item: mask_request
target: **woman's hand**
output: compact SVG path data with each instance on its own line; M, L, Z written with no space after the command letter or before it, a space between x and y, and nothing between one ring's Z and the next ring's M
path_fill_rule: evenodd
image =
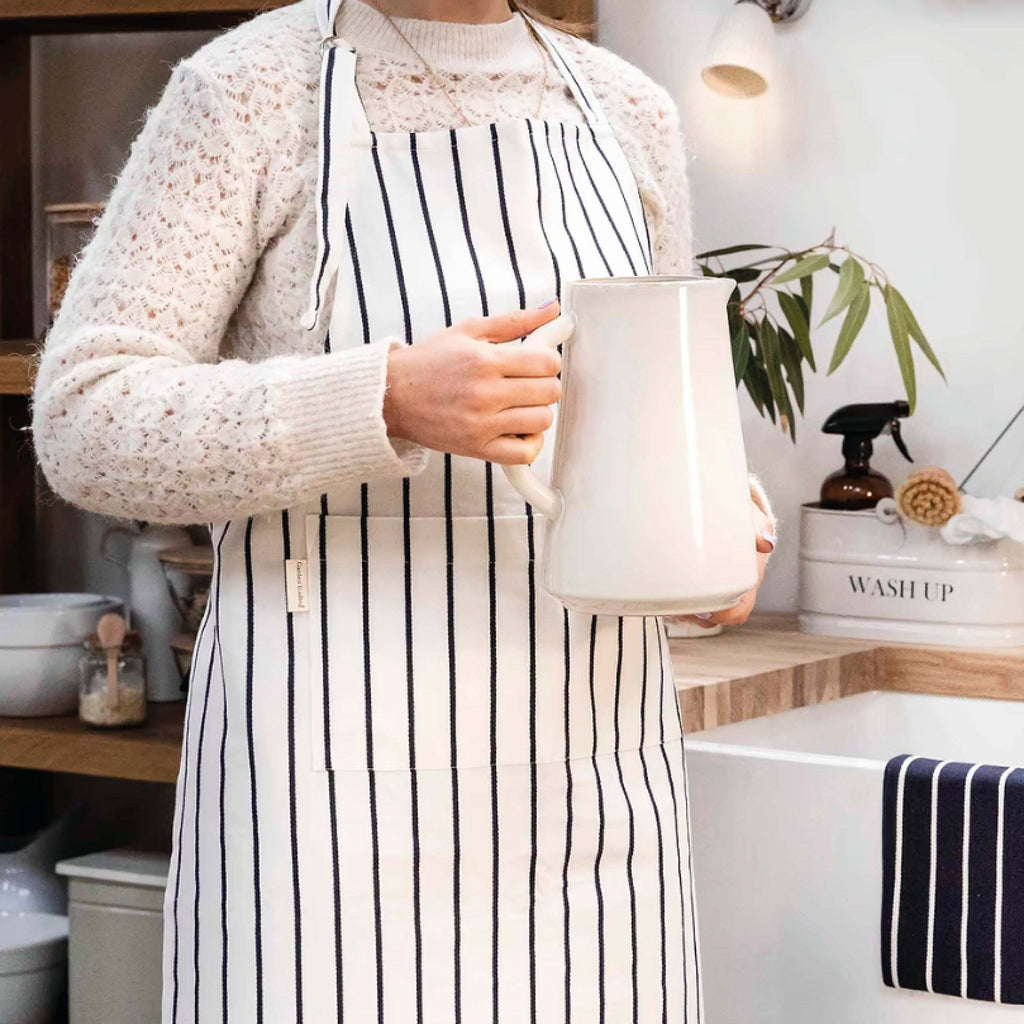
M669 621L692 621L704 628L711 628L717 625L739 625L745 622L754 608L758 590L762 582L768 557L775 546L775 537L772 520L760 507L757 503L752 501L756 535L756 546L758 554L758 580L756 585L750 590L732 607L711 613L692 615L667 617Z
M506 464L530 464L541 450L544 431L554 422L551 406L561 398L561 358L556 350L500 345L523 337L559 315L559 304L555 300L536 309L465 320L412 345L393 348L388 357L388 381L383 411L389 437L406 439L435 450Z

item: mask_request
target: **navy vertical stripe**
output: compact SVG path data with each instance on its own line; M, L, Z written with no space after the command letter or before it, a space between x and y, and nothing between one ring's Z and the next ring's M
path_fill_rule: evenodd
M905 780L903 807L903 855L900 883L900 917L897 947L899 981L901 986L925 989L925 951L928 939L928 917L930 874L930 814L932 783L932 771L939 762L929 760L926 771L908 771Z
M568 609L563 608L564 668L564 757L566 781L566 821L565 852L562 877L564 930L564 971L565 1023L571 1022L571 932L569 886L569 870L572 853L573 819L573 783L571 749L571 644L569 614Z
M536 188L538 222L545 245L550 255L554 277L554 294L559 297L561 293L561 276L560 265L549 237L544 221L542 183L539 159L534 135L532 122L527 121L527 128L534 168Z
M620 786L627 810L629 839L626 857L626 874L630 900L631 966L632 996L633 1000L632 1013L633 1024L639 1024L639 997L637 951L638 944L637 931L636 889L633 873L633 860L635 849L635 821L633 808L623 774L619 750L621 741L620 730L620 713L623 651L623 618L617 617L617 649L615 683L614 726L615 762Z
M415 952L415 988L418 1022L423 1020L423 1003L422 932L420 892L420 848L418 792L416 768L415 696L413 630L410 478L402 478L402 503L404 559L404 616L405 624L407 713L412 838L413 852L413 917ZM373 161L380 190L404 320L404 338L407 345L413 344L412 322L404 271L389 197L377 146L376 134L371 133Z
M489 571L488 593L490 628L490 764L491 786L492 853L492 1010L494 1022L498 1021L499 993L499 877L500 855L498 787L497 708L498 695L497 690L498 666L496 559L492 466L487 462L485 477Z
M657 836L657 852L659 895L661 991L662 995L662 1023L668 1024L666 930L666 900L664 862L664 845L661 818L657 801L651 785L649 771L645 754L647 691L649 657L648 652L647 617L642 617L642 675L640 744L638 751L644 782L654 817ZM662 718L664 705L662 700L659 704L659 718L663 737L664 727Z
M214 641L211 649L203 701L203 706L196 752L195 793L194 856L195 867L193 916L194 950L193 968L194 972L194 1020L199 1021L200 977L200 887L201 882L200 859L200 818L202 787L202 757L214 661L214 649L216 645Z
M691 833L684 732L681 710L678 695L673 683L672 698L680 736L679 753L683 784L682 800L684 811L685 837L688 888L687 889L691 919L693 926L690 936L694 967L695 991L698 1018L702 1017L701 979L699 968L698 939L696 926L695 889L692 848L688 840ZM667 649L668 641L667 635L662 634L661 642ZM656 621L659 627L663 630L663 620L659 617Z
M457 677L455 631L454 572L455 566L452 499L452 455L444 452L444 502L446 561L446 594L448 657L449 737L451 762L453 870L453 965L454 977L453 1010L455 1024L461 1023L461 909L460 904L461 852L459 818L459 791L457 725ZM442 304L445 327L452 326L452 316L448 289L421 173L416 137L413 133L410 137L410 154L425 228L434 264Z
M303 1018L302 943L301 902L298 843L298 824L296 790L295 656L293 612L286 610L287 699L288 767L289 821L293 909L295 999L296 1024L302 1024ZM281 512L282 546L283 561L287 562L291 557L291 544L289 515L287 509Z
M496 124L492 123L490 129L496 184L502 221L511 268L515 279L518 295L520 308L525 308L525 292L518 259L516 253L506 200L504 177L502 170L498 132Z
M897 837L897 780L903 762L908 758L904 756L890 760L885 769L885 783L883 789L882 817L883 885L882 913L880 924L880 946L882 957L882 970L884 983L892 987L894 981L892 972L891 945L893 902L895 887L895 873Z
M591 708L592 742L591 760L596 783L598 818L598 838L594 869L594 881L597 900L598 922L598 955L599 1019L600 1024L604 1024L606 1006L605 975L604 924L604 901L600 871L604 847L605 818L602 786L597 758L598 742L597 715L597 705L595 689L595 669L597 616L591 615L589 662L589 679Z
M404 336L407 345L412 343L412 331L410 311L405 276L400 255L391 205L384 178L378 150L376 134L371 132L371 151L380 191L394 263L395 273L404 320Z
M456 131L452 129L450 133L451 149L455 184L460 208L462 223L468 249L473 265L479 292L482 315L487 316L489 312L487 295L479 260L473 240L468 217L468 210L466 205L461 162Z
M262 901L260 871L260 838L256 762L253 723L254 626L252 546L253 520L250 516L247 520L244 544L246 583L246 614L247 618L246 653L246 724L249 766L250 800L253 852L254 936L256 1007L257 1024L263 1023L262 931Z
M498 656L497 633L497 594L493 475L493 465L489 462L485 462L485 500L489 569L488 582L489 632L490 769L491 781L492 878L492 1014L496 1022L498 1018L500 980L498 966L499 944L499 880L500 848L498 802L497 699ZM453 168L463 230L469 254L474 267L479 293L482 316L489 315L489 301L471 229L463 184L461 164L456 131L452 129L450 136Z
M1003 910L1001 951L1002 1001L1017 1004L1024 1003L1024 851L1021 846L1024 835L1024 769L1017 768L1008 778L1005 791L1004 820L1004 836L1010 839L1006 844L1002 882L1002 906Z
M960 995L960 946L962 914L963 800L968 765L948 764L943 768L936 828L936 899L933 928L933 953L931 979L935 991L951 995ZM891 898L886 904L891 916ZM883 949L888 950L888 932ZM886 836L886 842L893 842L892 837Z
M531 796L530 801L530 826L531 846L529 876L529 952L530 1016L531 1024L536 1024L537 1012L536 941L536 896L538 849L538 779L537 756L537 657L536 634L536 597L534 521L531 508L527 504L528 559L528 593L529 597L528 620L529 662L529 725Z
M683 979L684 983L684 1021L689 1007L689 994L688 973L685 969L685 964L687 941L685 907L681 904L685 899L685 891L683 873L683 842L680 831L679 800L677 796L671 767L665 743L664 716L666 677L666 667L664 657L664 647L660 630L660 619L654 618L659 659L660 705L662 712L660 719L660 738L659 747L669 788L673 815L676 859L677 881L681 902L680 915L684 961Z
M368 792L371 834L372 873L377 1011L378 1023L384 1024L384 978L382 917L380 875L380 845L376 782L374 764L369 575L370 554L368 532L369 500L369 486L364 482L360 488L360 531L361 609L362 613L365 735ZM369 316L357 249L350 217L346 216L346 223L365 344L370 342Z
M967 926L968 998L992 1000L994 992L995 889L996 853L996 817L999 779L1004 771L1002 767L982 765L974 775L972 782L971 805L971 832L969 874L969 910ZM903 964L901 947L900 972L903 985ZM904 864L908 860L905 831Z
M335 952L336 1016L339 1023L344 1019L343 999L340 852L338 822L336 780L331 765L330 689L328 629L327 549L326 518L329 513L328 495L322 493L320 514L318 522L320 574L321 643L321 683L324 703L323 722L325 765L328 775L328 806L331 843L332 871L333 921Z
M219 755L220 784L219 795L219 834L221 886L220 913L222 950L221 987L222 1005L222 1024L227 1024L229 1019L228 1010L229 945L227 903L228 889L226 833L226 747L229 724L227 685L220 630L221 614L220 599L222 558L217 556L217 578L215 592L215 645L217 649L222 685L223 712L221 741ZM221 544L232 524L227 522L221 536Z

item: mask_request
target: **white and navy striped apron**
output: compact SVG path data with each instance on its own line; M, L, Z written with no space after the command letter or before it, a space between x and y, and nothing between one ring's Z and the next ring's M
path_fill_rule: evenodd
M701 1008L681 718L662 624L658 618L594 616L567 611L537 584L542 525L494 465L438 452L418 476L337 488L306 506L210 525L216 556L211 599L194 652L165 917L163 1024L273 1024L347 1022L354 1024L609 1024L701 1021ZM587 116L583 125L533 119L413 134L370 132L355 87L352 48L330 34L340 0L323 1L321 245L313 296L314 323L332 278L336 278L328 345L335 350L395 334L410 343L463 318L539 305L573 278L649 273L651 251L635 181L594 95L554 36L539 28L548 54ZM309 610L288 610L285 566L306 560Z

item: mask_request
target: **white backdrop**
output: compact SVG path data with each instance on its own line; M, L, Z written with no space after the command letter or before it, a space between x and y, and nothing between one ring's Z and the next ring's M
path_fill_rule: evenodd
M1024 3L1008 0L816 0L803 20L777 30L778 67L773 89L757 100L727 100L708 91L698 74L712 28L731 0L604 0L599 9L600 42L639 65L672 93L680 107L689 149L696 231L702 249L744 241L806 247L837 227L842 240L883 266L913 307L947 371L949 387L920 359L918 412L903 428L908 447L919 464L942 464L960 479L1024 399L1024 322L1018 254L1024 233L1024 138L1020 113L1024 95ZM762 474L784 520L778 552L763 593L762 608L795 608L798 503L816 498L822 477L841 465L838 439L818 432L828 412L847 402L886 401L903 396L897 366L887 336L884 309L875 308L852 355L832 378L810 379L806 419L794 448L742 398L750 465ZM976 494L1010 493L1024 482L1024 418L969 485ZM884 437L876 444L876 465L899 483L909 467ZM819 366L827 363L839 321L814 335Z

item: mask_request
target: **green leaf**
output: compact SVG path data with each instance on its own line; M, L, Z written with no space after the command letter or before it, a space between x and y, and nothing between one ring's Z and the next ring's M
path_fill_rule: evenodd
M782 310L793 331L793 335L798 346L800 355L807 360L813 370L815 368L813 351L810 338L809 327L805 312L805 308L799 299L786 291L781 290L776 293Z
M753 342L753 350L748 365L745 380L748 391L762 415L766 415L775 423L775 405L767 375L763 368L764 361L761 340L761 331L763 324L756 321L748 322L748 333Z
M832 374L843 361L864 324L870 307L870 287L864 282L852 301L839 333L827 373Z
M748 283L756 280L761 277L763 272L754 268L736 268L709 275L719 277L725 279L731 279L739 283Z
M901 314L907 325L909 334L919 346L926 357L945 381L946 377L935 353L928 342L915 316L901 293L894 287L890 285L889 290L893 302L897 304Z
M756 364L751 360L748 364L743 381L745 387L760 415L765 417L766 413L765 405L760 390Z
M792 267L773 278L772 283L777 285L800 279L821 270L829 265L829 258L827 254L819 254L805 257L800 260Z
M735 377L736 386L743 380L750 355L750 345L748 329L745 321L741 321L732 335L732 354Z
M778 334L773 324L766 319L761 325L762 354L771 394L779 411L785 415L790 424L794 418L788 392L782 374L782 364Z
M813 276L806 276L800 279L801 297L804 307L805 317L809 325L812 321L811 312L812 312L813 286Z
M858 260L850 256L842 266L836 290L832 300L821 322L823 324L843 311L853 300L860 290L865 278L863 267Z
M884 290L890 332L906 391L911 414L913 414L916 404L916 377L912 354L909 342L909 323L905 317L900 303L894 298L892 286L887 285Z
M698 254L695 258L701 260L744 252L752 251L773 249L779 247L757 244L740 244L709 251Z
M804 413L804 402L805 392L802 368L802 354L795 338L786 329L779 329L779 335L781 360L786 373L786 378L791 389L801 415ZM790 432L795 440L795 431Z

